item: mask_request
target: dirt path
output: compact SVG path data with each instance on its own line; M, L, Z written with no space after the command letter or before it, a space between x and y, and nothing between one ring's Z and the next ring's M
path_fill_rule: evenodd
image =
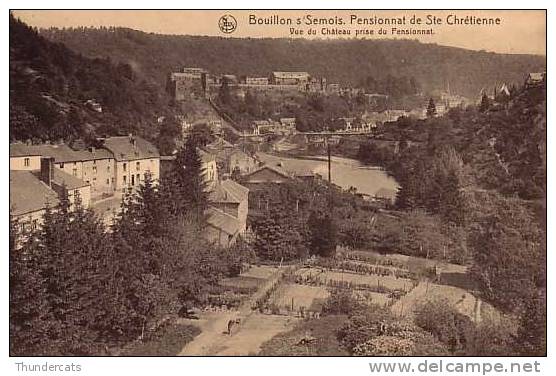
M228 321L239 316L239 311L229 311L227 312L205 313L201 314L199 320L191 320L183 319L183 322L200 327L202 332L184 347L178 355L183 356L194 356L213 355L211 351L215 344L226 337L226 333Z
M210 327L204 327L201 335L187 345L179 355L188 356L218 355L219 356L239 356L256 355L261 349L261 345L279 333L289 330L297 323L299 319L287 316L267 315L255 312L244 318L241 327L230 336L221 329L226 327L227 321L224 314L222 317L212 321Z
M259 351L262 344L280 332L288 330L295 324L296 319L288 316L268 315L259 314L251 309L253 303L263 295L269 287L276 282L287 268L279 270L266 281L257 292L246 301L235 311L211 312L201 313L199 320L191 320L183 319L184 323L198 326L202 331L200 335L186 345L178 355L183 356L228 355L244 355L255 354ZM227 325L229 320L234 320L240 318L242 323L234 329L231 335L227 334Z

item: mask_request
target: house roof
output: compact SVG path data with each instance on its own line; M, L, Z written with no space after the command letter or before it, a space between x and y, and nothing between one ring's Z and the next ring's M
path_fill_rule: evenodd
M10 157L35 156L50 157L55 159L55 163L105 159L115 158L110 151L103 149L95 149L94 153L85 149L77 149L75 150L64 144L54 145L47 144L35 145L28 145L20 143L10 144Z
M241 158L246 159L255 159L248 154L240 150L236 149L224 149L215 152L216 158L217 160L221 162L225 162L229 161L232 156L239 155Z
M291 178L290 174L284 170L279 167L267 165L263 165L257 169L243 176L247 178L261 171L266 169L278 174L282 176L287 178Z
M229 148L233 148L234 146L229 142L224 139L225 138L220 137L216 137L216 139L211 143L207 145L208 148L213 149Z
M142 159L159 158L160 155L156 147L141 137L134 136L130 138L129 136L118 136L114 137L109 137L104 140L104 147L112 153L117 161ZM132 140L135 140L135 147L133 144Z
M214 188L209 194L209 201L216 203L240 203L248 200L249 189L230 179L228 179L218 182Z
M240 221L235 217L213 207L209 207L207 210L207 224L217 229L221 230L230 235L235 235L239 231L240 227Z
M9 152L11 157L35 156L40 156L40 154L35 150L34 149L29 147L31 145L28 145L20 143L13 143L15 144L10 144Z
M10 171L10 209L13 215L20 215L45 209L48 206L53 207L59 205L59 200L57 194L45 184L35 175L29 171Z
M20 156L27 155L36 155L54 158L55 163L74 162L90 159L86 151L78 151L71 149L67 144L52 145L48 144L34 145L16 144L12 144L10 147L10 156L15 156L17 155L12 155L12 145L14 146L14 154L16 153Z
M200 148L197 148L197 151L203 163L208 163L216 160L216 156L213 154Z
M314 177L315 175L312 170L306 169L301 169L296 172L295 171L295 176L298 177Z
M65 186L67 190L75 189L91 185L84 181L57 168L54 168L53 171L54 171L53 178L53 182L61 186Z
M82 154L88 158L83 159L85 160L95 160L106 159L110 159L114 158L114 155L108 150L100 148L96 148L93 152L89 150L79 150L79 152L84 153Z

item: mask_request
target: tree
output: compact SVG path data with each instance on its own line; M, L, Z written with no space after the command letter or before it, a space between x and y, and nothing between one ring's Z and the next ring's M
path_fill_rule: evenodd
M110 298L103 288L110 277L104 263L104 258L110 244L102 224L91 211L83 208L78 193L74 198L71 208L67 195L63 192L58 209L54 213L48 209L45 214L41 232L37 237L42 251L39 259L41 276L45 281L45 292L48 305L48 311L52 318L48 333L51 353L72 354L87 354L98 353L102 341L98 338L105 322L101 319L108 319L105 309L111 305L104 300Z
M481 102L479 107L479 111L481 112L485 112L490 109L491 105L490 100L487 94L485 93L484 92L481 98Z
M525 303L525 309L520 318L520 326L515 341L520 354L523 356L546 356L547 348L547 332L546 299L543 290L538 293L533 293Z
M501 217L500 215L489 216L482 225L470 234L470 242L475 254L473 266L471 270L472 274L480 284L482 293L485 298L504 310L513 311L522 306L536 291L538 281L543 271L541 254L543 251L540 243L530 238L523 236L517 228L510 227ZM526 217L520 216L524 221L521 226L527 226ZM516 217L520 215L517 210L511 210Z
M406 209L411 210L416 208L416 202L415 191L411 177L407 177L404 182L403 181L397 191L396 198L396 207L400 209Z
M229 85L228 80L224 79L219 90L218 98L220 103L227 105L231 104L232 100L231 93Z
M308 218L307 225L309 229L310 238L309 243L311 254L317 255L325 257L330 257L335 255L337 242L336 235L337 231L336 226L332 218L328 214L324 215L320 215L314 211L313 211Z
M181 136L182 129L180 124L174 119L165 117L163 122L160 124L159 131L156 141L157 146L161 155L171 155L175 151L176 147L176 142Z
M197 150L197 145L194 138L188 138L185 146L180 149L176 155L170 179L168 182L170 206L169 209L173 215L180 216L187 216L201 226L204 221L204 215L205 211L208 206L208 196L205 179L200 156Z
M209 125L204 123L203 123L193 125L188 134L187 139L191 145L195 145L197 147L204 147L209 143L213 141L214 137L211 130Z
M439 201L439 208L438 212L442 215L445 220L460 226L465 225L467 213L468 210L466 200L460 189L460 182L455 172L454 171L450 171L447 176L444 176L441 188L442 192L441 198Z
M434 98L430 98L429 102L427 107L426 114L428 118L432 118L436 116L437 114L435 103L433 99Z
M40 272L42 266L40 262L42 249L37 242L36 234L30 234L30 238L24 242L18 238L18 221L10 215L10 239L9 258L10 264L9 281L10 285L9 296L10 307L9 314L10 356L26 356L49 353L43 346L48 337L49 321L50 320L46 297L46 288L45 281Z
M307 252L304 240L301 232L296 223L290 219L295 215L283 209L271 208L262 215L254 220L252 226L255 233L254 249L256 254L261 258L274 261L299 259L305 257Z

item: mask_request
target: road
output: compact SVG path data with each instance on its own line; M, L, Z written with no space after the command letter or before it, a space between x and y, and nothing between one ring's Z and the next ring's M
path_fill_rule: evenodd
M199 320L183 319L183 323L198 326L202 332L184 347L178 355L185 356L230 355L252 355L258 353L262 344L278 334L292 328L298 319L287 316L261 314L252 310L252 305L275 283L279 280L287 268L281 268L273 275L247 300L236 311L204 312L200 314ZM227 332L227 325L229 320L234 320L241 319L241 323L233 330L231 336Z

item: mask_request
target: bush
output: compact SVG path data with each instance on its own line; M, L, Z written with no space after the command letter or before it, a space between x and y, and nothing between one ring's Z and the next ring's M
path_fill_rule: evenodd
M449 355L448 349L433 336L408 321L398 319L387 309L375 307L368 311L350 317L349 322L338 331L338 338L342 343L353 355L368 356L405 356L426 355L430 356Z
M343 290L337 289L332 292L330 296L325 302L322 310L323 314L329 315L333 315L344 314L349 315L354 313L365 308L367 306L354 298L350 290Z
M460 313L444 299L440 299L436 301L428 301L417 306L415 310L415 324L421 328L433 334L438 340L446 345L452 353L465 349L468 337L474 331L475 327L468 317Z
M338 331L338 338L347 349L351 352L353 352L355 347L383 334L386 325L392 323L395 319L389 309L386 309L372 304L367 310L357 312L351 316L349 322Z

